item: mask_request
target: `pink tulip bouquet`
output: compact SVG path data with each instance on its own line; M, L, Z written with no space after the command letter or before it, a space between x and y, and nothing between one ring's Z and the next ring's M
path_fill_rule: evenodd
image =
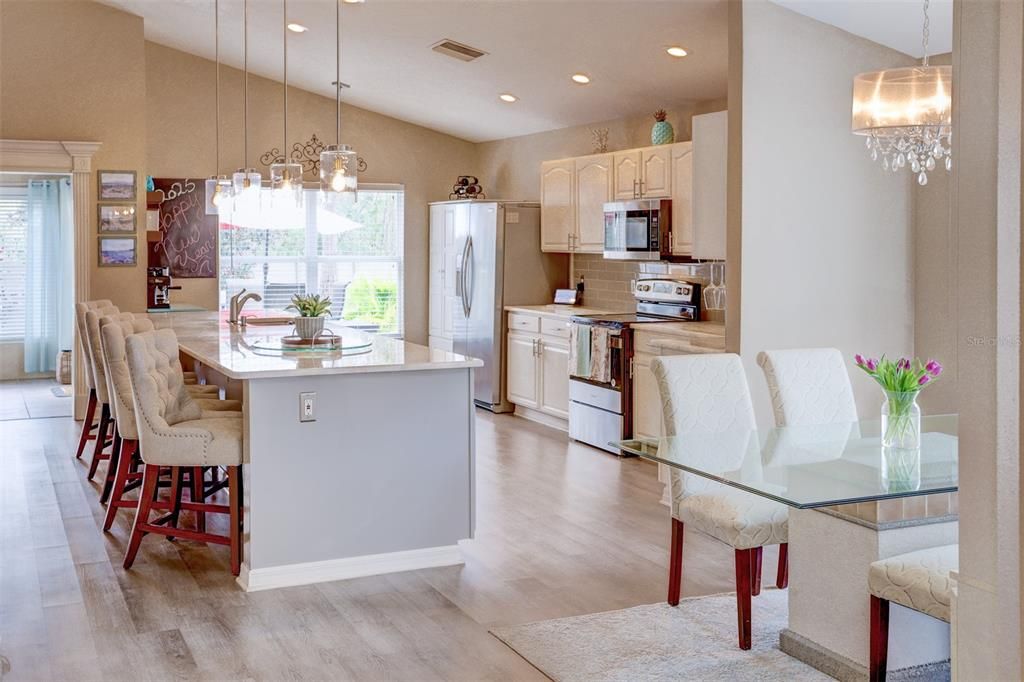
M886 395L886 402L882 408L882 424L883 446L899 448L918 448L920 441L920 410L916 402L917 397L921 390L938 379L943 370L942 365L933 359L924 364L918 357L911 360L904 358L894 361L882 357L878 360L857 354L854 359L858 367L874 379L882 388Z

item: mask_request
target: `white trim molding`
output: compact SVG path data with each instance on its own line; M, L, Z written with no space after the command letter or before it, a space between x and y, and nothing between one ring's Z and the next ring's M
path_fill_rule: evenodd
M102 144L98 142L80 141L51 141L0 139L0 172L29 172L70 173L72 177L74 212L74 302L90 300L91 248L91 218L94 211L91 188L92 182L92 158ZM74 414L76 419L82 419L87 398L82 373L81 343L75 343L73 357Z
M287 587L413 570L463 564L464 559L458 545L436 547L288 565L264 568L250 569L247 564L243 564L240 575L237 579L238 584L248 592Z

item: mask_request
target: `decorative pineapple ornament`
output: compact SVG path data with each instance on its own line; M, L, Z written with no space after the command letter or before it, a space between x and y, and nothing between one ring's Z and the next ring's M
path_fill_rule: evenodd
M651 141L653 145L670 144L674 142L674 130L671 124L665 120L667 116L665 109L659 109L653 114L656 121L652 128L651 135Z

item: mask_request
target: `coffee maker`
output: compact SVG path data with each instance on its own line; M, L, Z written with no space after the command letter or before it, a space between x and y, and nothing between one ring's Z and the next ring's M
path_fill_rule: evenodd
M181 286L173 286L169 271L169 267L149 267L147 270L147 309L170 309L169 290L180 290Z

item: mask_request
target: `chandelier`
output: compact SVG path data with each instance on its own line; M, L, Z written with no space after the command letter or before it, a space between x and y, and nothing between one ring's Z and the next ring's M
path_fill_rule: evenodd
M951 146L951 102L952 66L929 66L928 46L929 38L928 0L923 1L924 18L922 40L924 56L921 65L862 73L855 76L853 86L852 133L866 137L866 145L873 161L882 158L882 167L895 173L906 167L917 176L918 184L924 186L928 181L928 174L941 162L947 171L952 169Z

